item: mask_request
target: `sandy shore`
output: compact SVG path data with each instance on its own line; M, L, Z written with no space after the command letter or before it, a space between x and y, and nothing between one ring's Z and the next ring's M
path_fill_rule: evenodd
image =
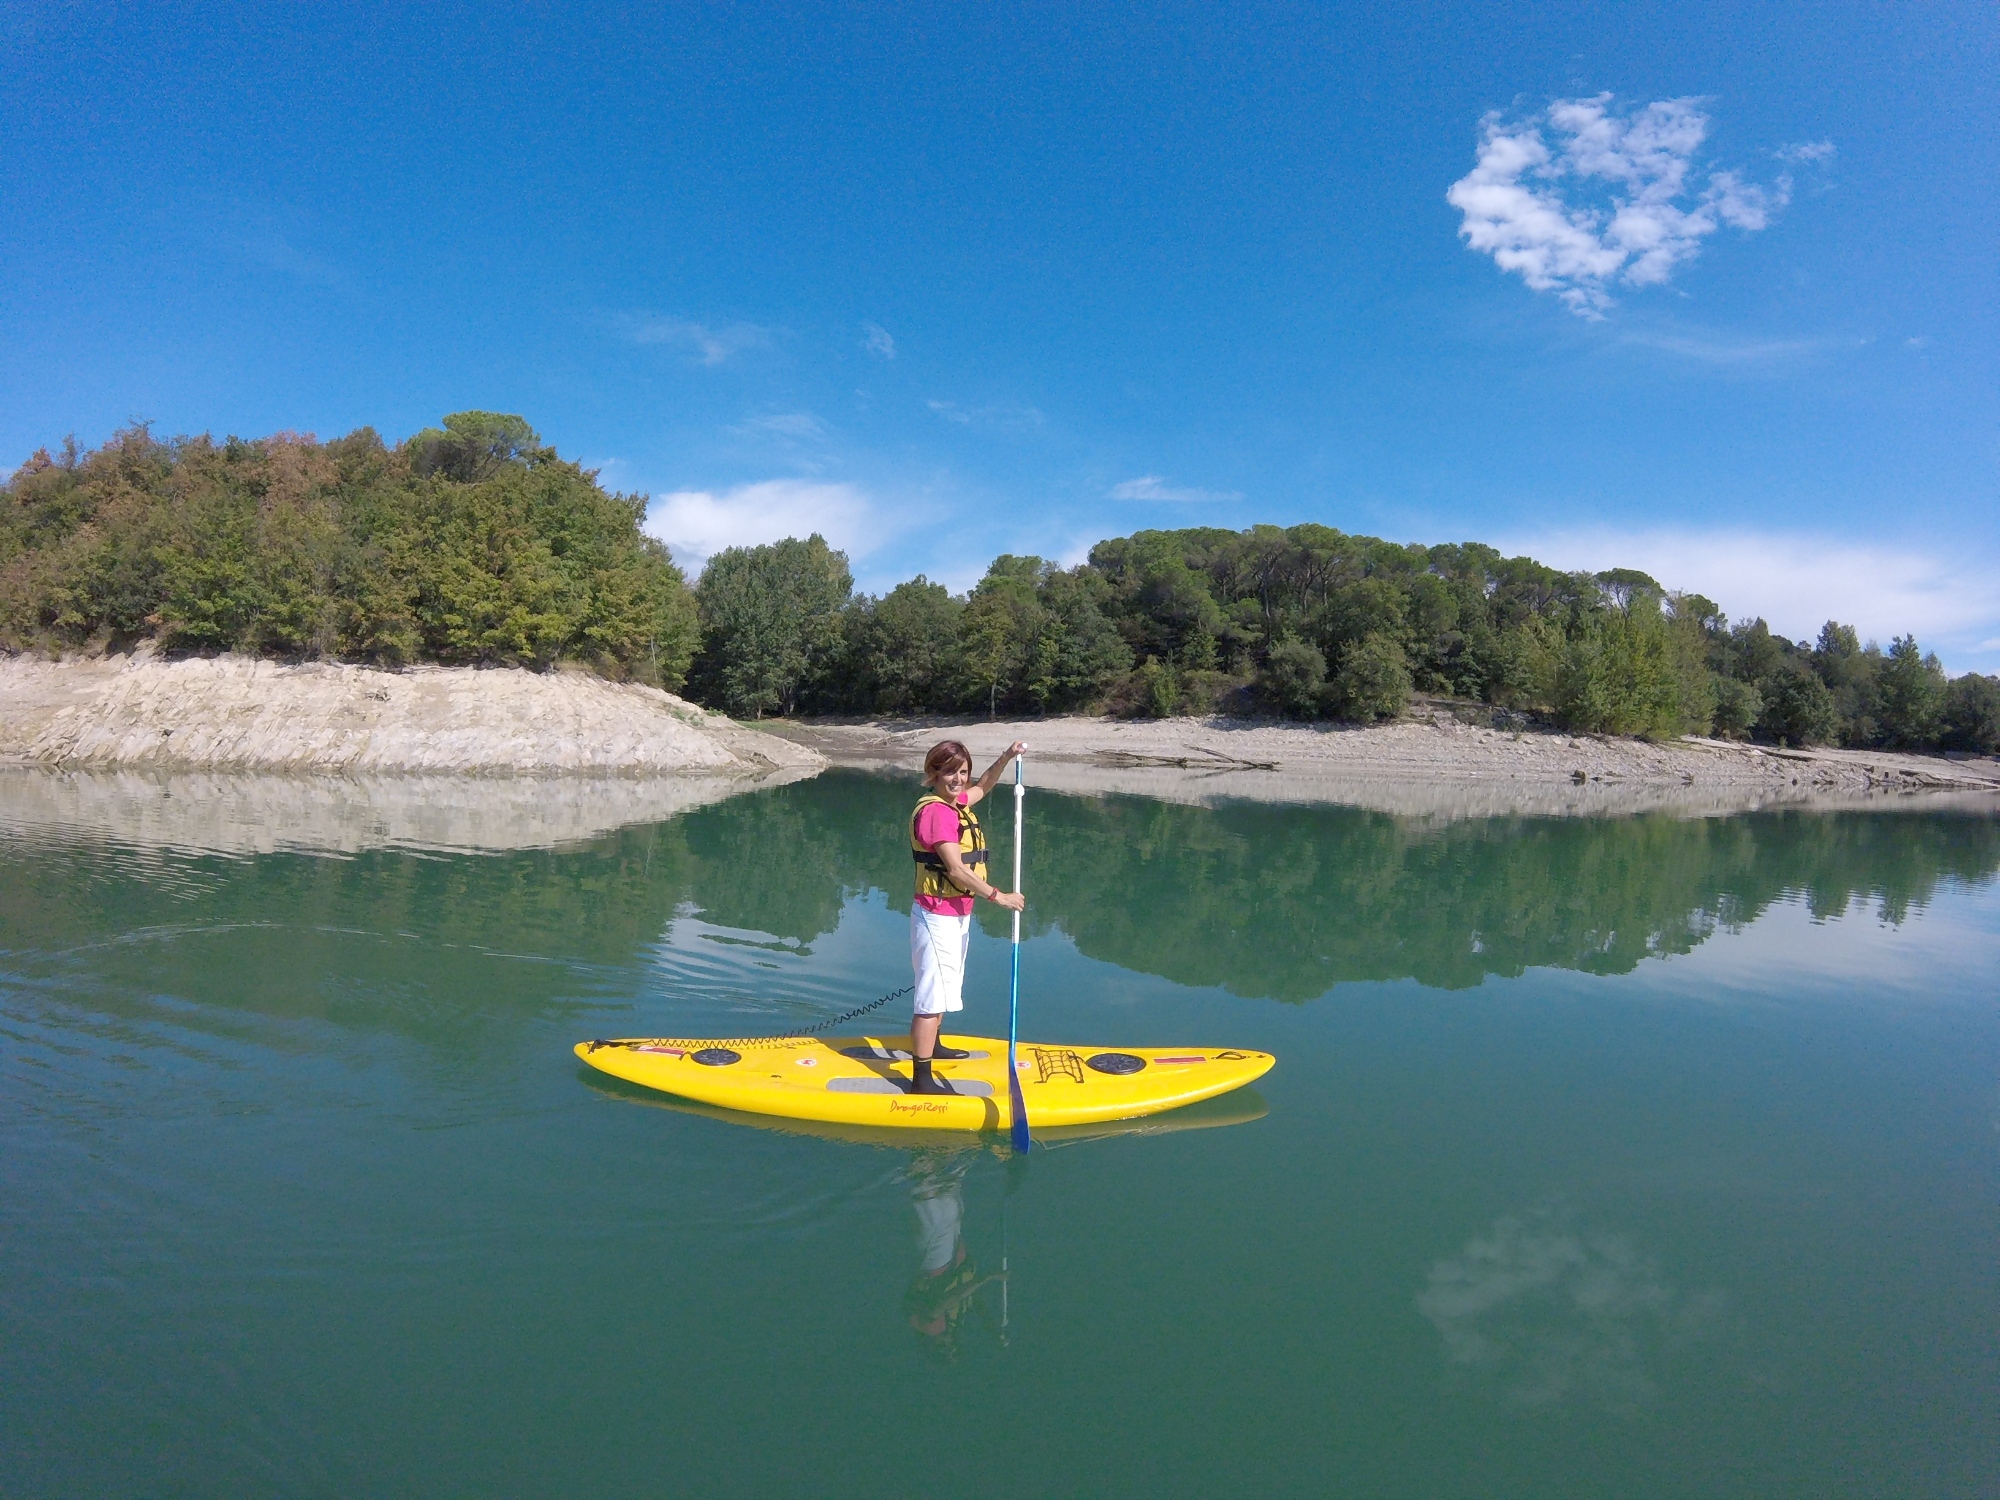
M982 763L1017 738L1031 745L1030 781L1050 789L1089 794L1130 793L1192 803L1227 799L1343 803L1414 817L1601 814L1658 810L1698 816L1788 805L1938 806L1950 802L2000 810L2000 761L1826 749L1796 751L1693 738L1670 742L1493 729L1462 721L1452 705L1424 704L1410 720L1375 727L1311 726L1218 719L1131 721L1078 717L988 723L939 720L783 724L774 729L842 764L917 772L925 749L947 735L964 740Z
M460 776L697 775L727 778L811 774L826 763L816 750L742 726L656 688L609 682L584 672L422 667L392 672L339 664L287 665L240 657L167 661L144 654L58 661L0 655L0 765L361 775L392 773Z
M1949 800L2000 811L2000 761L1839 750L1794 751L1691 738L1667 743L1485 727L1477 706L1424 701L1407 721L1369 728L1206 719L1131 721L1084 717L990 723L947 720L738 724L668 693L576 672L418 668L395 672L332 664L290 666L238 657L165 661L146 655L56 661L0 656L0 765L73 773L36 791L9 777L6 799L24 818L114 829L156 825L162 842L249 851L293 836L317 848L352 849L388 843L441 848L505 848L576 840L627 823L651 820L757 785L811 775L830 763L915 774L925 748L946 734L965 739L983 760L1017 738L1030 742L1034 784L1084 794L1128 793L1195 803L1227 799L1339 803L1417 817L1602 814L1658 810L1703 816L1776 806L1937 806ZM553 781L674 778L653 788L546 790ZM499 795L467 783L513 777L542 785ZM190 777L175 794L161 777Z

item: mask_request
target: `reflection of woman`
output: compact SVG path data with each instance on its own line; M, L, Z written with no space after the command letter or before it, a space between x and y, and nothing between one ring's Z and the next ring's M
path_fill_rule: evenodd
M980 1277L965 1248L962 1232L964 1208L961 1179L974 1158L973 1152L914 1152L909 1175L917 1224L918 1269L906 1293L905 1303L911 1327L931 1341L931 1347L948 1360L957 1356L956 1329L979 1289L997 1277Z
M911 915L911 947L916 986L911 1032L913 1065L911 1093L950 1093L949 1087L932 1076L933 1058L960 1059L968 1052L939 1044L942 1015L962 1009L962 986L974 898L982 897L1012 911L1023 910L1024 897L1001 891L987 881L981 870L987 856L984 833L972 808L994 788L1008 763L1026 748L1017 741L975 783L971 779L971 754L961 742L946 739L933 747L924 761L924 781L929 790L919 799L910 822L910 847L916 867L915 898Z

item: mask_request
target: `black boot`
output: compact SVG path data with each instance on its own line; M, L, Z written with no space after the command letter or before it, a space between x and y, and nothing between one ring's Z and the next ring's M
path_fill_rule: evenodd
M964 1060L972 1056L968 1050L955 1048L944 1044L941 1039L934 1043L933 1058L937 1060Z
M912 1080L908 1093L924 1095L947 1095L953 1092L946 1083L932 1076L932 1058L912 1058Z

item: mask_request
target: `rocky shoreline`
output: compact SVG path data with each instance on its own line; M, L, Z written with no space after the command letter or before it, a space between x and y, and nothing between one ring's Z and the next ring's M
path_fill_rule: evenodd
M1018 738L1031 746L1030 780L1036 785L1085 794L1128 793L1179 801L1338 802L1406 816L1595 815L1658 811L1700 816L1783 806L1938 806L1948 802L2000 812L2000 760L1830 749L1795 750L1696 738L1665 742L1467 723L1483 714L1476 706L1420 701L1407 720L1367 728L1205 718L1138 721L1074 717L992 723L948 720L785 723L772 728L840 764L916 773L926 747L945 736L961 738L982 762Z
M297 823L316 846L340 848L402 842L433 847L516 846L582 837L839 764L915 776L925 748L946 735L964 739L983 760L1016 738L1029 741L1034 785L1086 795L1126 793L1192 803L1225 800L1348 804L1413 817L1609 815L1659 811L1699 817L1783 806L1935 807L1947 803L2000 812L2000 760L1830 749L1795 750L1693 738L1667 742L1556 733L1449 700L1420 700L1406 720L1367 728L1214 718L1137 721L1082 716L995 722L942 719L738 723L655 688L610 682L585 672L423 667L392 671L337 664L289 665L235 656L165 660L145 653L61 660L0 655L0 767L63 771L74 784L37 793L10 776L8 801L111 826L163 817L166 778L218 810L190 841L252 848ZM610 777L652 784L645 791L590 789ZM255 797L216 778L271 779ZM504 796L479 784L516 778L525 784Z
M338 775L558 776L597 775L756 778L813 774L828 762L813 748L751 729L656 688L607 681L587 672L425 667L393 671L330 663L290 665L236 656L166 660L144 653L53 661L26 656L0 657L0 766Z

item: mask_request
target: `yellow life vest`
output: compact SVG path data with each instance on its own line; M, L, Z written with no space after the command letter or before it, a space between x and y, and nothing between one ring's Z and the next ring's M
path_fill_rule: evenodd
M910 821L909 830L916 877L915 890L916 895L948 899L961 898L974 894L951 879L944 861L932 847L921 842L917 834L918 820L926 807L935 804L950 806L957 815L959 826L958 846L962 861L976 874L988 857L982 828L972 810L936 793L928 793L919 799Z

